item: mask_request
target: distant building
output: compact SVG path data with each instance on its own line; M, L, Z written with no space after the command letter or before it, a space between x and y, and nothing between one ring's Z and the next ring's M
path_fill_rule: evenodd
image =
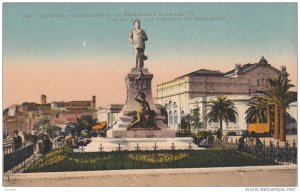
M218 95L225 95L234 102L237 109L238 115L237 123L230 123L226 125L224 123L223 128L224 132L234 131L240 133L248 129L245 119L245 112L248 108L247 104L252 96L261 94L266 88L268 78L276 77L280 74L286 76L288 75L284 66L281 71L271 66L263 56L258 63L241 65L242 64L236 64L234 69L225 73L218 71L203 69L175 78L174 80L157 85L157 96L156 100L158 104L162 105L168 113L168 126L169 128L178 130L181 118L185 115L191 114L191 110L198 106L200 109L200 118L204 128L212 130L217 130L219 127L219 123L215 123L207 124L206 115L207 102Z
M4 134L9 134L16 130L22 131L26 133L30 133L34 128L35 123L42 119L46 119L50 121L50 124L59 126L63 128L65 127L67 123L76 122L76 117L80 117L82 115L87 113L92 114L96 117L96 97L93 95L92 100L88 101L77 101L61 102L57 102L47 103L46 95L41 95L41 105L33 102L25 102L21 105L14 105L8 108L3 111L3 130Z

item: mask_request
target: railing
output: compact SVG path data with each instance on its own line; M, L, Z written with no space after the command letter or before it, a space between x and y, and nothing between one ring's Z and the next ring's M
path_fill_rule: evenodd
M229 142L229 140L225 138L222 142L223 147L233 148L250 153L255 154L265 159L267 159L271 160L280 164L290 164L292 163L296 164L297 162L297 148L295 140L294 140L292 144L285 142L283 146L280 146L278 141L277 141L276 145L271 141L270 140L267 144L264 139L263 142L259 144L252 144L256 142L247 140L243 143L240 142L236 139L234 142L231 138Z
M25 167L28 162L26 162L27 159L33 156L34 152L34 146L33 144L29 144L26 146L24 146L20 148L16 149L11 145L9 146L3 146L4 162L4 167L3 169L4 173L9 172L7 171L15 172L19 171L23 167Z

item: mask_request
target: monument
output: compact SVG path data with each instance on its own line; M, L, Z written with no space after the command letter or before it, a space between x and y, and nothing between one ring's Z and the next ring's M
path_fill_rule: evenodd
M184 137L176 138L175 130L169 129L165 121L167 117L163 116L162 110L157 108L152 99L152 94L151 83L153 76L144 65L144 61L148 59L148 57L144 55L145 49L145 43L148 39L145 31L140 28L140 21L135 19L134 24L135 28L129 33L129 42L133 45L135 56L135 68L132 68L130 72L125 76L125 81L127 93L126 101L119 115L119 119L116 120L117 122L111 129L107 130L107 138L92 138L92 142L85 148L85 152L99 151L99 145L102 150L106 151L119 150L136 150L138 149L143 150L170 149L170 146L176 146L176 149L201 149L192 143L193 139L189 137Z
M140 20L134 20L134 28L129 35L129 41L133 47L135 55L135 68L132 68L125 78L127 96L125 104L120 113L120 118L117 123L112 129L107 131L107 137L112 138L149 138L153 137L158 138L170 138L175 137L175 131L168 129L167 124L163 122L166 117L162 116L161 110L159 110L153 102L151 84L153 74L149 73L148 69L144 67L144 62L148 57L144 55L145 49L145 43L148 39L145 31L140 28Z

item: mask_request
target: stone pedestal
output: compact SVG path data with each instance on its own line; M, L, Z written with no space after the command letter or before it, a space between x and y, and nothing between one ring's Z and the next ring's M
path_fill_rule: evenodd
M163 138L92 138L92 142L85 147L84 146L84 151L87 152L99 152L99 147L102 146L104 152L105 151L117 151L120 146L122 150L126 150L135 151L137 146L139 146L139 150L154 150L154 146L156 146L156 150L170 150L173 145L176 151L177 150L203 150L206 148L201 148L196 145L193 143L193 139L189 137L181 137L177 138L167 138L169 139ZM78 153L81 150L77 150Z
M142 138L151 137L170 138L175 137L175 131L168 129L166 124L162 121L166 118L162 116L160 110L158 110L153 101L152 95L151 82L154 74L149 73L148 69L144 68L140 69L133 68L130 72L125 78L127 94L126 102L121 111L116 125L112 129L107 131L107 138L132 138L137 137ZM131 130L126 130L132 121L132 117L128 113L139 110L140 104L135 99L139 92L143 92L146 96L145 99L148 103L151 109L155 111L156 116L154 118L154 122L156 126L155 128L150 127L146 128L141 127L139 128L135 128L135 131ZM148 132L155 129L156 134L153 136Z
M127 92L127 96L125 104L121 112L121 113L125 114L132 111L136 111L139 107L139 103L135 100L136 95L137 96L138 92L143 92L146 96L145 100L149 103L150 108L156 112L157 113L159 112L156 107L153 101L152 94L151 83L153 76L154 75L150 73L149 74L148 69L144 68L140 69L132 68L130 73L125 77L126 88ZM141 70L142 72L144 74L141 74Z

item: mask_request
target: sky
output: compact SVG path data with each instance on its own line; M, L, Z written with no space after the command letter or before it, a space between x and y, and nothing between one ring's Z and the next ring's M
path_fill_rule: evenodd
M132 20L141 19L141 27L146 31L148 38L146 45L145 54L149 57L144 66L154 75L152 82L152 90L155 98L157 84L172 80L177 77L201 69L219 70L224 73L234 68L235 64L257 63L263 55L273 67L279 69L282 64L286 66L293 84L297 86L297 3L292 3L3 3L3 59L3 108L26 102L40 102L40 94L46 94L48 102L58 101L91 100L94 94L97 98L97 106L105 107L110 104L124 103L126 99L125 77L135 65L133 49L128 40L128 34L133 27Z

